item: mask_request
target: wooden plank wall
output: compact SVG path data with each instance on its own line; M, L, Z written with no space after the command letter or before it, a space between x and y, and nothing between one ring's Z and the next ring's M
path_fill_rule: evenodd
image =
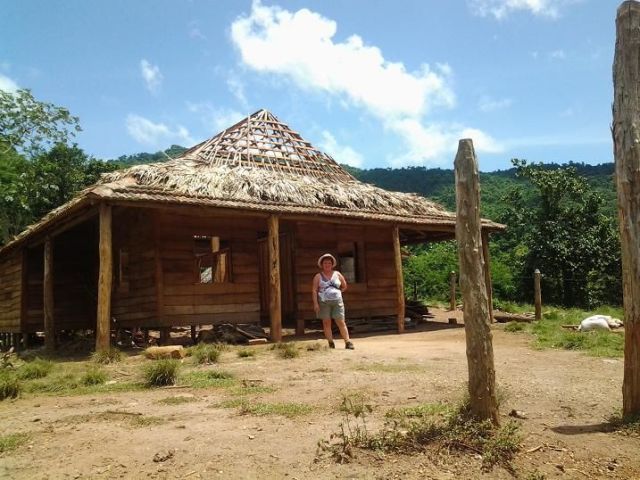
M44 263L44 253L43 244L32 248L25 249L24 253L26 256L26 299L26 318L24 322L24 329L30 333L44 330L43 305L43 285Z
M313 277L318 271L317 260L321 254L328 252L335 256L339 242L361 242L364 246L358 261L365 261L365 282L350 284L344 298L347 317L365 317L383 315L395 315L397 311L396 278L394 266L394 253L391 228L371 227L313 223L297 223L295 258L298 307L298 315L305 319L315 319L311 297L311 284Z
M245 218L191 216L159 213L157 221L157 236L161 261L161 270L163 290L161 303L162 317L162 325L167 326L224 323L243 323L258 322L260 317L260 304L258 258L258 230L266 230L266 224L264 220ZM232 282L225 283L199 284L195 282L194 235L209 236L219 236L221 241L231 242Z
M113 230L113 269L114 277L112 296L112 307L111 314L116 322L116 327L156 327L161 326L157 313L156 261L154 231L154 211L143 209L133 209L113 208ZM128 255L128 274L125 280L128 284L121 283L120 272L120 253L125 251Z
M20 332L21 323L22 285L22 251L18 249L6 256L0 261L0 333L16 333Z

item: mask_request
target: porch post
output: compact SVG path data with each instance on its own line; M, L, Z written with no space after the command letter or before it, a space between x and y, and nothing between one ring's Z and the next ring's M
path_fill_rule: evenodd
M111 294L112 288L112 213L111 206L106 204L102 203L99 210L99 268L98 291L97 313L96 328L96 350L105 350L110 348Z
M482 244L484 264L484 271L486 287L487 291L488 303L488 309L490 322L494 323L493 311L492 286L491 269L490 264L489 241L489 235L487 230L482 230L481 239L482 237Z
M279 217L275 215L271 215L268 220L268 248L270 292L269 298L270 318L270 330L271 340L275 342L281 341L282 337L281 310L281 292L280 269L279 227Z
M43 310L44 318L45 346L46 350L50 352L54 351L56 347L54 307L54 289L53 266L53 249L51 237L47 237L44 246L44 262L43 285Z
M405 315L405 303L402 264L401 252L400 245L399 230L397 225L393 225L393 236L394 254L396 278L397 292L397 321L398 333L403 333L405 329L405 325L404 321Z

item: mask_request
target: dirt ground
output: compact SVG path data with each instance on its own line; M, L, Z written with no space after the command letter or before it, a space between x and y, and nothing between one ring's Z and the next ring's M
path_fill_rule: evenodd
M447 312L437 312L436 321L405 334L355 336L355 351L345 350L341 341L336 350L304 351L299 358L284 360L262 346L255 358L238 358L234 350L224 352L220 365L210 367L232 372L238 377L273 389L250 397L255 402L301 402L314 406L313 413L292 418L275 415L241 415L237 408L222 408L220 403L233 397L227 389L164 389L65 397L40 396L0 402L1 434L30 432L28 444L0 455L0 478L22 479L199 478L283 478L292 479L347 478L357 479L420 478L515 478L501 466L483 474L480 459L469 454L387 455L359 452L353 462L339 465L327 457L315 462L317 442L335 432L343 417L338 408L343 394L364 394L375 407L371 424L379 423L389 408L438 401L456 401L461 397L467 375L464 327L446 325ZM499 324L493 329L497 382L504 397L500 412L505 422L512 408L527 414L520 422L524 433L523 448L514 463L517 478L640 478L640 439L607 431L607 419L621 407L622 359L591 358L576 352L531 349L531 336L504 332ZM128 419L140 414L162 419L161 423L134 427ZM158 401L177 396L188 396L191 402L169 405ZM138 358L129 358L127 362L143 362Z

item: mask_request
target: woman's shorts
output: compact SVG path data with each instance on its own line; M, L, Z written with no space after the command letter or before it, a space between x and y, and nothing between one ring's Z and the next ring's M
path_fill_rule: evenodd
M322 319L326 319L331 318L337 320L345 320L345 311L344 304L342 300L337 300L335 301L319 301L319 312L316 318Z

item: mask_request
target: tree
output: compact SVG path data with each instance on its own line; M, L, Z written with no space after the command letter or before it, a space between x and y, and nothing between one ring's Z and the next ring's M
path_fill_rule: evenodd
M584 177L578 175L575 167L550 168L541 164L529 164L523 160L513 159L517 176L527 180L535 189L532 201L525 198L524 189L514 189L507 195L505 202L508 207L502 219L509 227L505 235L499 240L502 248L513 251L514 264L523 280L521 288L527 298L531 298L531 274L537 267L543 274L543 284L544 296L548 302L571 306L591 307L600 303L620 303L620 258L615 221L602 213L603 197L592 188Z
M613 136L618 200L623 267L625 342L624 355L623 404L623 414L628 417L640 415L640 210L640 150L638 146L640 111L640 97L637 86L640 81L640 38L637 33L640 28L640 2L625 1L618 9L616 22L617 38L615 49L614 74Z
M0 91L0 151L6 153L13 149L23 152L29 156L33 156L44 151L46 146L58 143L67 143L77 132L81 131L78 117L72 116L66 108L36 100L29 89L21 89L15 92Z

